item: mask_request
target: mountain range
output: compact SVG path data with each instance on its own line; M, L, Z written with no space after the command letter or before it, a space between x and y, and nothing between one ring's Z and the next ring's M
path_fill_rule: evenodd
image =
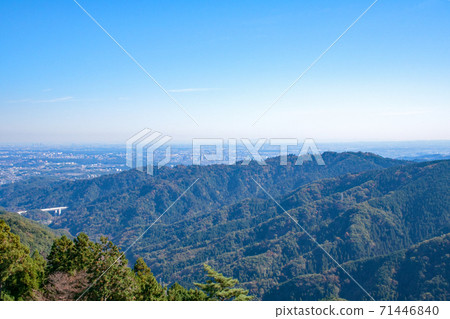
M200 280L202 264L207 263L225 274L236 278L254 295L263 300L315 300L327 298L358 300L370 297L335 264L340 263L374 299L449 299L448 255L450 226L449 170L450 160L416 163L385 158L369 153L339 153L327 152L322 155L326 165L322 167L313 161L305 161L303 165L295 165L296 157L289 155L287 165L280 165L280 157L269 159L264 166L255 162L245 165L180 166L160 169L154 177L135 170L88 180L59 182L36 179L0 187L0 204L10 211L29 210L57 206L68 206L61 216L53 216L49 227L75 235L84 231L93 239L106 236L125 250L155 221L159 219L127 253L128 260L134 261L142 256L157 278L166 283L178 282L187 285ZM423 288L412 294L407 287L413 283ZM178 196L197 180L195 184L177 201ZM158 219L173 202L174 206Z

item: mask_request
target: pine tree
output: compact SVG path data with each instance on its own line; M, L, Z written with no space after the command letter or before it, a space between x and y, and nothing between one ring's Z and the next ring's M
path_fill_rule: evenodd
M189 289L189 290L177 283L175 283L168 289L167 294L167 300L172 301L204 301L208 300L206 295L203 291L195 289Z
M40 264L34 262L34 259L30 257L28 248L20 243L20 238L10 232L10 227L2 220L0 220L0 300L29 300L33 299L36 291L39 287L39 280L40 274L43 270Z
M89 281L93 284L83 297L83 299L90 300L106 301L111 300L119 301L134 300L137 288L134 274L131 269L127 266L128 262L126 258L122 254L119 248L103 236L100 240L100 248L99 253L96 257L94 262L91 267L87 270L89 277Z
M31 257L33 261L33 266L37 276L38 286L41 288L45 282L46 278L45 274L46 264L46 260L39 254L38 250L36 250L32 253Z
M94 262L96 258L97 258L101 248L99 244L92 242L89 238L85 233L80 233L73 241L74 245L71 252L72 257L74 266L75 266L76 270L85 270L89 269Z
M74 300L89 286L87 270L91 268L96 258L98 258L100 251L100 245L90 241L86 234L81 233L73 241L64 236L55 240L52 246L48 259L48 266L46 270L46 283L44 287L44 298L52 300Z
M55 240L53 244L49 255L47 259L48 261L48 265L47 270L48 274L58 272L71 272L75 270L76 266L73 259L73 253L74 243L70 239L63 235L63 236Z
M146 264L142 258L138 258L133 268L136 278L138 289L136 296L137 300L146 301L150 301L165 300L165 290L157 281L150 269Z
M195 283L196 286L206 293L208 300L216 300L223 301L227 300L244 301L248 301L253 299L253 296L248 296L248 290L240 288L234 288L239 282L238 280L230 277L226 277L222 274L217 272L213 268L206 264L204 264L204 270L207 272L207 276L213 279L213 280L208 279L206 284Z

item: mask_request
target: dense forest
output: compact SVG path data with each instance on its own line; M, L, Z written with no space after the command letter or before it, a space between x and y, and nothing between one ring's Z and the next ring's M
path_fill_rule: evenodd
M287 166L279 165L279 158L269 159L265 167L252 162L247 166L238 165L184 166L163 169L154 177L134 170L90 180L57 183L35 180L0 187L0 204L11 210L25 210L62 205L70 207L60 216L52 216L46 231L65 231L67 240L84 232L99 245L114 244L125 249L198 177L198 182L127 253L130 268L138 262L150 266L152 274L167 292L174 283L188 291L200 291L194 283L204 281L204 263L227 276L239 280L241 286L257 299L314 300L333 298L359 300L368 298L308 236L255 182L263 186L298 223L361 283L377 299L390 300L420 299L435 300L449 299L447 249L450 230L449 161L414 163L383 158L369 153L329 153L323 155L326 167L310 161L301 166L294 165L295 157L289 157ZM415 278L418 291L407 294L412 281L400 276L401 271ZM49 259L49 244L40 254ZM40 223L48 218L39 216ZM112 240L104 242L107 236Z
M449 281L450 275L450 233L423 242L408 249L395 252L388 255L348 262L341 265L368 290L375 300L450 300L450 285ZM361 289L356 289L354 284L347 275L334 267L324 273L303 275L294 278L277 286L264 295L264 300L331 300L339 298L349 300L363 300L368 298Z
M4 220L10 228L11 232L19 236L22 243L29 248L31 252L38 251L42 256L46 257L50 252L53 241L54 240L62 235L65 235L71 237L70 233L64 230L52 229L27 218L24 218L16 213L10 213L1 207L0 208L0 220Z
M199 181L166 218L169 222L201 212L211 212L226 205L234 204L244 199L264 196L252 179L254 178L263 183L273 196L281 196L300 186L320 179L340 176L349 173L355 173L400 165L406 162L383 158L374 154L360 153L337 153L327 152L322 155L327 166L320 166L314 161L306 161L301 165L295 165L297 156L289 156L287 165L280 165L280 158L272 158L266 161L267 165L263 166L253 162L246 166L242 165L178 166L174 168L164 167L154 177L136 170L131 170L112 175L108 175L93 179L70 182L57 182L50 180L36 178L23 182L4 185L0 187L0 205L11 211L20 211L59 206L69 206L62 216L53 220L52 228L66 228L73 234L83 231L97 239L102 235L125 238L120 231L125 227L132 228L154 220L198 177Z
M350 174L339 178L324 180L306 185L279 199L282 206L340 263L351 260L388 254L398 250L405 249L424 240L450 232L449 213L450 201L448 187L450 162L436 162L416 164L359 174ZM270 200L250 199L217 211L213 214L200 214L194 218L167 225L158 225L148 234L149 242L146 246L139 245L133 252L137 256L142 256L150 263L157 274L163 274L162 278L181 281L185 278L195 278L201 263L207 260L215 267L240 280L251 293L261 297L274 286L289 279L303 274L320 273L335 265L299 227Z
M160 285L142 258L138 259L132 268L128 267L128 262L119 248L106 238L102 237L98 243L91 241L86 234L82 233L72 240L63 235L53 241L49 255L44 259L36 249L30 256L30 248L20 242L19 236L12 233L10 228L4 220L0 219L0 300L91 300L106 301L111 300L122 301L218 301L230 300L241 301L251 300L254 298L248 295L248 291L235 286L239 283L236 279L226 277L205 264L206 276L210 278L204 283L194 283L199 289L187 289L175 282L169 287ZM29 233L41 235L45 233L32 226Z

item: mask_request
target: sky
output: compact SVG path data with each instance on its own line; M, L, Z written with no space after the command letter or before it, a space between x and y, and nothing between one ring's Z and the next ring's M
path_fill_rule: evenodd
M142 128L157 130L181 142L195 138L313 138L319 142L366 141L450 140L450 0L379 1L358 21L309 69L315 60L372 4L374 0L336 1L326 0L306 1L96 1L78 0L79 4L116 40L117 45L73 0L55 1L0 1L0 143L123 143ZM261 115L307 68L306 73L253 125ZM129 57L118 45L128 51Z

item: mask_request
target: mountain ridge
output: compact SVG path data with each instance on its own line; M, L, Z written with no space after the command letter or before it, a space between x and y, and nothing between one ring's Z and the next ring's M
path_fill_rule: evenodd
M43 199L49 205L65 199L81 201L60 217L56 217L51 227L68 228L74 234L83 230L94 238L105 234L120 246L126 248L180 195L195 178L200 178L199 182L128 251L127 258L132 261L142 256L162 283L178 282L188 285L198 279L202 265L206 262L226 275L237 279L253 294L261 298L281 284L297 277L325 273L336 266L259 187L254 180L264 187L339 263L380 256L406 249L423 241L449 232L449 160L415 163L386 159L372 154L360 153L324 153L325 167L320 167L314 162L308 162L300 167L293 165L296 158L290 155L286 168L279 165L279 157L267 160L268 165L261 166L254 162L247 166L233 166L219 165L167 168L152 177L133 170L96 179L66 183L62 185L14 186L0 187L0 203L15 207L31 207Z

